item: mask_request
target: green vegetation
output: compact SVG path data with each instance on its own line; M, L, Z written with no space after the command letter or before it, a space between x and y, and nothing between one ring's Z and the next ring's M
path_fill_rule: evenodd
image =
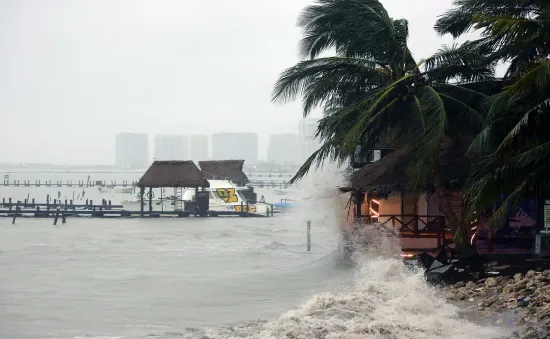
M481 34L480 38L460 45L444 46L430 58L417 62L406 45L409 33L407 20L391 18L379 0L319 0L316 4L305 8L298 21L303 33L299 51L303 60L283 72L275 85L272 99L279 104L302 97L304 117L319 106L326 114L318 126L317 136L323 145L302 166L293 180L303 177L313 165L320 166L326 160L346 162L359 144L365 153L380 144L407 149L409 167L407 181L411 193L417 192L431 185L442 202L442 210L458 241L464 240L466 232L458 232L473 216L473 211L484 211L504 194L509 196L491 219L491 226L501 226L509 210L524 197L534 194L541 197L547 185L550 161L550 3L546 0L455 0L455 7L440 17L435 26L437 33L458 37L474 29ZM458 143L470 145L466 155L476 158L468 180L464 183L465 199L464 216L455 216L448 200L448 184L440 180L441 169L438 165L442 150ZM495 67L502 62L507 68L504 77L496 78ZM334 56L322 57L323 52L330 52Z

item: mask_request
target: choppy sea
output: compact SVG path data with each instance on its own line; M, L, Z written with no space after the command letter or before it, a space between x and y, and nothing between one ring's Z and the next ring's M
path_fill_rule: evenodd
M267 218L214 218L108 219L71 218L65 224L54 226L51 220L19 218L14 226L9 218L0 218L0 338L26 339L45 338L181 338L198 339L231 338L272 339L349 338L448 338L496 338L507 334L508 330L470 322L462 316L457 307L446 302L440 291L426 283L421 271L405 265L396 255L400 252L395 241L379 238L374 234L363 235L373 246L348 256L341 251L340 231L346 199L334 193L335 180L325 178L289 191L287 197L298 200L299 206L294 213ZM28 196L44 201L46 194L72 196L71 188L9 188L0 186L0 197L24 198ZM306 220L312 223L312 250L306 251ZM267 189L257 191L272 201L286 197ZM87 195L98 199L122 199L116 195L106 197L89 188ZM17 174L10 174L11 179L17 179Z

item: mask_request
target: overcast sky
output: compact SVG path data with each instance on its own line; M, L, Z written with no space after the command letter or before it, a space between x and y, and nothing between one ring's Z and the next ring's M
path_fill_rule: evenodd
M147 132L152 140L155 134L209 134L223 131L260 133L260 157L264 157L269 133L295 132L301 116L300 103L274 107L269 100L272 86L280 72L297 61L297 48L300 32L295 23L300 10L313 0L0 0L0 109L2 129L0 133L0 162L40 162L82 164L108 164L114 162L114 139L117 132ZM430 55L443 43L451 43L450 38L438 39L432 28L437 16L450 7L453 0L382 0L392 18L408 18L410 25L410 46L417 60Z

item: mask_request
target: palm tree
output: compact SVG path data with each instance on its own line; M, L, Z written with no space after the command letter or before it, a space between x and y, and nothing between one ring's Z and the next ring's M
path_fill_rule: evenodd
M508 196L490 219L490 227L500 227L505 223L510 209L516 206L523 197L536 196L540 199L548 192L550 172L550 126L550 3L545 0L456 0L456 8L444 14L436 24L436 30L441 34L449 33L457 37L471 30L481 31L481 39L466 43L469 49L483 49L488 53L487 60L496 61L504 61L507 65L504 90L490 98L487 105L488 123L484 130L477 136L470 148L470 153L480 153L487 156L474 170L469 180L469 193L466 200L465 218L473 218L476 211L482 211L499 199L502 193Z
M408 24L405 19L392 19L378 0L319 0L316 4L305 8L298 21L303 33L299 52L304 59L282 73L274 88L273 101L282 103L302 97L304 117L314 108L319 107L330 113L320 120L316 136L322 141L321 147L308 158L292 180L297 180L305 175L314 164L320 166L326 159L345 163L360 143L366 152L382 141L408 149L411 156L409 185L413 193L426 186L428 180L434 184L437 195L441 198L442 208L452 229L457 230L458 220L451 207L445 183L438 179L437 166L441 145L465 131L476 133L485 125L485 118L480 112L479 104L486 99L486 94L478 88L480 83L493 82L493 63L479 64L481 56L475 53L459 53L456 46L448 47L418 65L407 46ZM322 52L332 51L335 56L321 57Z

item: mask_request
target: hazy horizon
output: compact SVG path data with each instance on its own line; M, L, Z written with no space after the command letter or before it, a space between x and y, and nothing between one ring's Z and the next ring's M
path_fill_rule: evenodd
M211 134L221 132L256 132L260 135L259 158L265 159L269 133L294 133L302 116L300 102L281 106L274 105L269 101L272 87L280 72L296 63L300 31L295 24L302 7L315 2L311 0L253 0L185 2L172 0L156 1L99 0L93 1L71 0L7 0L0 5L0 46L3 52L0 56L0 110L8 128L0 136L0 142L5 145L0 152L0 161L15 163L113 164L115 134L123 132L149 133L150 144L157 134ZM410 47L418 61L430 55L444 43L452 43L451 37L438 38L432 28L436 18L452 5L452 0L422 0L411 2L396 0L381 0L392 17L408 19L410 24Z

